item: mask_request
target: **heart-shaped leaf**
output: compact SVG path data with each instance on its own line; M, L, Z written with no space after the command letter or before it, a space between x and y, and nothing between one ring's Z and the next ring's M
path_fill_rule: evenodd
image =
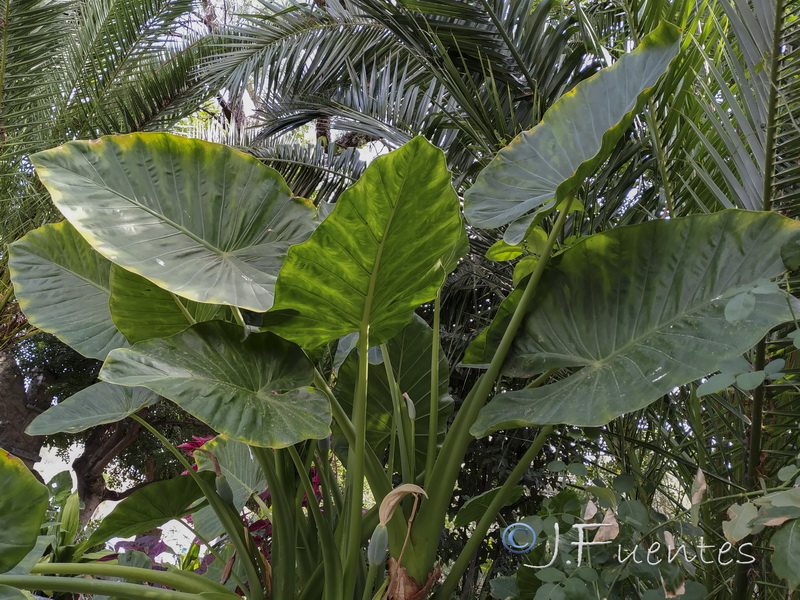
M329 435L331 416L329 402L321 392L307 387L313 379L313 367L301 349L270 333L252 334L242 341L242 329L235 325L217 321L197 324L166 339L151 339L110 353L100 374L100 379L121 385L145 387L172 401L219 432L239 441L257 446L277 448L291 445L306 439L320 439Z
M53 406L35 418L26 429L27 435L49 435L62 432L76 433L101 424L116 422L157 401L158 397L145 388L133 388L114 385L104 382L99 382L82 390Z
M96 250L114 262L141 275L169 291L198 302L234 305L258 311L267 310L272 304L274 283L289 245L306 240L315 226L315 210L305 201L293 198L280 175L253 157L222 145L161 133L140 133L100 138L94 141L74 141L30 157L57 207Z
M44 226L32 231L9 247L9 266L18 302L29 321L40 329L52 334L85 356L103 360L111 349L127 346L126 340L113 323L108 307L110 262L92 249L67 221Z
M465 216L470 224L484 228L495 228L520 220L512 229L517 234L506 236L506 241L513 245L521 240L537 209L557 203L567 196L591 174L604 159L630 124L634 114L640 110L658 80L678 53L680 36L677 27L664 23L642 40L637 48L612 65L579 84L555 103L545 114L542 122L530 131L523 132L501 151L479 175L475 183L465 194Z
M458 198L453 190L443 153L420 136L398 149L373 161L358 182L341 195L334 210L306 242L292 247L277 281L275 307L264 319L268 329L309 349L369 326L370 344L377 345L391 338L411 320L415 308L433 299L445 276L467 250L466 233L461 219Z
M0 524L0 573L8 572L24 559L35 546L48 507L49 493L47 487L40 483L24 465L20 459L0 448Z
M475 435L506 427L553 423L597 427L626 412L640 409L678 387L714 371L721 361L743 354L773 327L793 317L784 294L754 295L757 303L750 318L732 324L723 314L729 298L762 278L781 275L786 269L780 257L780 245L800 234L800 224L777 214L730 210L717 213L622 227L589 237L551 260L532 300L503 370L511 376L527 376L556 367L581 367L575 373L551 385L499 394L483 409L472 431ZM480 336L468 352L465 363L487 363L521 292L515 289L491 327Z

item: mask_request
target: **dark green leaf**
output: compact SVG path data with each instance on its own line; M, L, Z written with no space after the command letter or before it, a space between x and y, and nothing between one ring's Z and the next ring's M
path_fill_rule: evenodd
M124 538L148 531L173 519L187 515L189 506L203 495L201 491L190 475L182 475L168 480L153 482L135 491L116 506L109 515L105 517L83 546L89 548L102 543L114 537ZM209 484L213 483L214 473L204 472L197 475L205 478Z
M307 239L315 225L315 211L307 202L293 198L279 174L253 157L222 145L161 133L139 133L101 138L91 142L75 141L32 156L31 160L57 207L98 252L120 265L147 278L163 288L194 301L234 305L260 312L272 306L274 283L289 245Z
M415 314L412 322L387 343L392 368L401 393L406 393L414 403L416 415L414 431L415 439L416 466L418 470L424 468L427 451L427 441L429 426L431 384L430 379L433 332L423 319ZM392 429L393 410L391 394L384 364L369 366L368 378L367 423L367 442L380 457L384 452L387 447ZM357 356L354 351L340 369L335 392L346 412L351 413L354 392L357 379ZM453 401L448 394L449 368L445 353L439 348L439 369L438 432L439 438L443 437L447 420L453 409Z
M628 500L621 502L617 510L617 519L630 525L640 532L646 531L650 526L647 508L642 503L637 500Z
M517 594L517 587L515 577L505 576L492 579L489 583L492 597L498 600L506 600L515 597Z
M218 321L197 324L168 338L148 340L110 354L100 374L100 378L120 385L145 387L172 401L219 432L244 443L266 447L284 447L306 439L319 439L329 435L331 418L329 402L321 392L307 387L313 379L313 367L300 348L269 333L251 334L243 342L241 327Z
M433 299L443 280L466 250L466 236L460 215L458 198L453 190L443 153L419 136L396 150L374 160L357 183L341 195L333 212L319 227L308 241L291 248L276 285L276 304L264 323L270 330L307 348L313 348L369 326L371 346L391 338L411 320L415 308Z
M267 488L263 472L246 444L230 439L225 436L218 436L204 444L203 448L214 453L219 462L221 470L233 493L233 506L238 512L254 494L264 492ZM224 528L211 507L205 506L193 515L194 524L198 532L207 539L213 539L224 532ZM213 471L213 465L210 458L202 452L196 452L195 457L200 471Z
M455 527L463 527L482 518L491 503L500 491L500 488L495 488L476 496L472 497L461 507L456 515L454 522ZM510 497L504 506L507 506L519 500L523 492L522 486L515 486Z
M156 337L167 337L184 330L194 323L224 318L227 309L219 305L198 303L183 299L159 287L143 277L113 264L111 269L109 309L114 323L131 344Z

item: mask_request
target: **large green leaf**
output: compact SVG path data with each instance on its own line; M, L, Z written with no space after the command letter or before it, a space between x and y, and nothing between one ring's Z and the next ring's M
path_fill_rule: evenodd
M0 524L0 573L8 572L24 559L35 546L48 507L49 495L47 487L40 483L25 466L20 459L0 448Z
M531 130L522 133L503 149L479 175L475 183L465 194L465 216L470 224L485 228L495 228L517 221L507 234L509 244L518 243L535 214L531 212L551 203L557 203L567 196L589 176L604 159L630 124L634 114L640 110L658 80L678 53L680 36L677 27L664 23L642 40L634 51L621 57L619 61L579 84L555 103L545 114L541 123Z
M219 463L221 470L233 493L233 505L237 511L241 510L253 494L264 492L267 488L263 472L247 445L223 436L218 436L204 444L203 448L214 453ZM224 528L211 507L206 505L193 515L193 521L196 529L205 539L213 539L224 532ZM202 452L196 452L194 455L200 471L213 470L213 464L210 458Z
M101 424L116 422L136 412L143 407L153 403L158 399L156 395L144 388L131 388L114 385L104 382L99 382L80 391L46 410L32 421L26 429L27 435L49 435L62 432L76 433Z
M187 515L189 506L202 496L201 490L190 475L182 475L168 480L153 482L135 491L116 506L103 520L87 541L83 545L86 549L102 543L114 537L129 537L157 527L173 519ZM206 478L210 485L214 480L214 473L206 472L198 475Z
M113 321L131 344L156 337L166 337L184 330L194 323L223 318L228 309L219 305L193 302L179 297L159 287L147 279L116 265L112 265L110 281L111 295L109 301L109 307Z
M387 343L387 347L395 378L400 388L400 393L406 393L413 402L416 410L415 429L415 445L417 469L421 470L425 465L430 416L432 329L416 314L411 323ZM383 456L393 430L392 425L393 410L391 393L384 364L369 366L366 434L368 443L379 456ZM335 392L346 411L351 412L357 377L358 361L357 352L352 352L340 369ZM447 420L453 408L453 400L448 394L449 367L444 352L439 348L439 363L438 436L443 437Z
M288 246L306 239L314 227L315 210L303 200L293 198L279 174L252 157L222 145L160 133L139 133L101 138L95 141L75 141L32 156L32 162L58 208L98 252L120 265L183 297L200 302L234 305L262 312L272 305L274 283Z
M553 423L597 427L626 412L642 408L673 389L714 371L720 361L745 353L771 328L792 318L788 300L782 293L753 294L756 306L749 317L732 323L725 318L725 306L732 297L757 287L764 278L777 276L787 270L779 255L782 245L800 235L800 224L771 212L730 211L623 227L589 237L551 260L532 300L503 370L512 376L527 376L556 367L581 367L576 372L552 385L500 394L483 409L472 430L475 435L506 427ZM482 364L489 359L508 319L501 316L468 351L465 363ZM512 307L520 298L518 289L505 301Z
M445 276L467 250L466 236L459 210L459 202L451 184L443 153L420 136L398 149L373 161L358 182L342 194L333 211L306 242L291 248L276 285L275 309L264 319L270 330L307 348L315 347L361 329L362 324L369 326L370 343L374 345L390 339L410 321L415 307L433 299Z
M31 232L10 246L9 265L17 299L21 308L30 322L41 330L51 333L82 354L91 358L104 359L110 350L128 345L113 323L108 307L110 262L93 250L67 221L43 226Z
M313 367L300 348L269 333L253 334L242 340L243 330L235 325L217 321L197 324L166 339L151 339L111 353L99 375L102 380L121 385L145 387L172 401L222 434L246 443L264 447L285 447L306 439L319 439L328 436L331 416L328 400L321 392L307 387L313 379Z

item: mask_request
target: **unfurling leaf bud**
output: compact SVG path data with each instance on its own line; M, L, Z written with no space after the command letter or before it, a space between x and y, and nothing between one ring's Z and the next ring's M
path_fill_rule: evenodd
M386 526L379 523L376 527L370 539L367 553L368 561L370 566L380 565L385 562L388 551L388 531Z

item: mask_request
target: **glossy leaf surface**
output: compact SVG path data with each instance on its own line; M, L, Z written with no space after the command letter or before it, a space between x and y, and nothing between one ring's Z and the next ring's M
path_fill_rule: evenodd
M103 360L110 350L128 345L126 340L113 323L108 307L110 262L93 250L67 221L43 226L31 232L10 246L9 265L19 305L30 322L42 330L52 334L85 356Z
M674 26L664 23L644 39L638 47L611 66L580 83L556 102L545 114L541 123L531 130L522 133L503 149L479 175L475 183L465 194L465 216L471 225L484 228L494 228L506 225L525 217L524 225L513 228L521 234L505 241L511 244L517 244L534 215L530 212L558 202L568 195L595 170L630 124L634 114L640 110L655 84L677 55L679 48L679 30Z
M720 213L644 223L591 236L551 260L532 300L503 370L511 376L528 376L553 368L574 367L579 369L553 385L499 394L484 408L472 430L476 435L501 428L551 423L599 426L626 412L640 409L677 387L713 372L721 361L743 354L773 327L792 318L787 298L782 293L754 294L757 305L748 319L733 323L725 319L725 307L733 296L757 285L760 279L781 275L786 269L779 254L782 245L800 234L800 224L776 214L729 210ZM500 310L499 318L469 349L464 363L485 363L489 359L521 291L516 289Z
M114 385L104 382L99 382L80 391L46 410L35 418L26 429L27 435L49 435L62 432L69 433L76 433L95 426L118 421L136 412L143 407L153 403L157 400L157 396L145 388L132 388Z
M222 145L161 133L138 133L100 138L94 141L74 141L35 155L31 159L57 207L96 250L114 262L183 297L200 302L234 305L258 311L267 310L272 304L274 282L289 245L307 239L315 225L315 210L303 200L294 199L280 175L254 158Z
M409 322L416 307L433 299L446 273L450 272L468 247L459 209L459 202L451 184L443 153L420 136L398 149L373 161L358 182L342 194L334 209L307 242L291 248L276 285L275 310L264 320L268 329L307 348L312 348L359 330L363 324L369 325L371 346L390 339Z
M387 343L392 368L401 393L406 393L414 404L416 410L415 429L415 446L417 469L424 468L427 449L427 437L429 426L431 384L430 380L431 364L432 330L420 317L415 315L411 323ZM369 366L367 410L367 441L379 457L383 455L391 436L393 408L391 393L384 363ZM357 380L358 360L357 352L353 351L341 367L336 388L337 395L342 405L349 414L352 410L353 396ZM443 437L446 423L453 409L453 400L448 394L449 369L445 355L440 347L439 356L439 413L438 420L439 438Z
M26 467L20 459L0 448L0 524L0 573L8 572L24 559L35 546L48 506L49 495L47 487L40 483Z
M299 347L268 333L250 335L242 342L242 329L238 326L218 321L197 324L169 338L148 340L110 354L100 374L100 379L121 385L145 387L172 401L222 434L246 443L266 447L284 447L306 439L318 439L328 436L331 416L328 400L322 393L307 387L313 379L313 367Z

